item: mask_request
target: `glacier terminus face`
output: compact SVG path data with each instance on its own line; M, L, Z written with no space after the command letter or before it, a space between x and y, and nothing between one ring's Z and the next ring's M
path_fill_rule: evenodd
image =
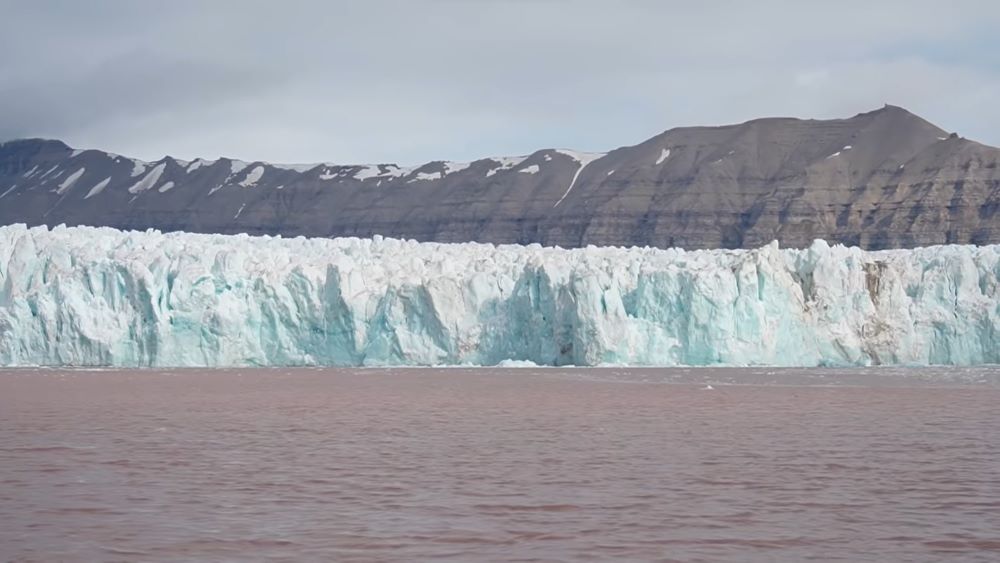
M803 250L781 249L775 243L755 250L684 251L679 249L592 247L570 250L537 246L420 243L393 239L317 239L120 231L108 228L15 226L0 227L0 365L160 366L423 365L495 365L502 362L531 362L541 365L903 365L1000 363L1000 246L947 246L868 252L818 241Z

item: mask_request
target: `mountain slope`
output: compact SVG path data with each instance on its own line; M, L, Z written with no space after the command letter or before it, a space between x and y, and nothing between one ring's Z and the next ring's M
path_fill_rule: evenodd
M203 232L330 236L387 236L446 242L536 243L565 246L606 245L705 248L755 247L775 239L785 246L806 246L815 238L872 248L907 247L943 243L1000 243L1000 151L950 134L899 107L890 106L842 120L759 119L734 126L673 128L640 144L601 154L545 149L524 157L484 159L469 163L433 162L409 169L391 165L283 165L225 159L187 162L168 157L149 163L95 150L76 151L58 141L31 139L0 144L0 223L59 224Z

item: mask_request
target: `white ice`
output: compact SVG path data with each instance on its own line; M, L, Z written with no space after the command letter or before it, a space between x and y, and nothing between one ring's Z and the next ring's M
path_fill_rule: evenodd
M494 365L506 360L547 365L773 365L970 364L1000 363L1000 246L949 246L874 252L817 242L803 250L779 249L775 243L755 250L707 251L605 248L566 250L529 245L437 244L387 239L309 239L119 231L108 228L29 228L19 225L0 228L0 365L217 366L256 365Z

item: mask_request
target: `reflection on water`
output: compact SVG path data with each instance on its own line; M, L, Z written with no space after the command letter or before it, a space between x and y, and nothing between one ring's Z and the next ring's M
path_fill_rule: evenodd
M593 370L522 369L110 371L21 370L0 372L0 560L71 561L221 559L258 560L660 560L999 560L1000 552L1000 370L632 370Z

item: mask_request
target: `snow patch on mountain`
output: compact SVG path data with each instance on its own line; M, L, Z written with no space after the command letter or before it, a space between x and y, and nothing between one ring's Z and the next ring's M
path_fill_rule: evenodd
M204 166L211 166L216 161L210 161L199 158L195 158L185 169L188 174Z
M91 188L88 192L84 197L84 199L89 199L89 198L99 194L108 186L112 178L109 176Z
M230 165L230 176L236 175L250 165L248 163L243 161L237 160L231 160Z
M84 174L86 169L82 166L81 168L63 180L58 186L56 193L60 195L64 193L74 185L80 178Z
M519 165L529 157L525 156L517 156L515 157L495 157L487 159L486 160L496 163L496 165L491 167L486 173L487 177L493 176L499 172L506 171Z
M471 166L472 162L456 162L446 161L443 163L444 167L444 175L447 175L455 173L460 172L467 169Z
M386 164L388 165L383 165L384 169L379 175L380 178L401 178L411 175L418 167L414 166L406 167L401 167L395 164Z
M243 180L241 180L238 184L244 188L255 186L259 180L263 177L265 170L264 166L258 165L249 172Z
M166 162L157 165L147 174L134 184L128 188L128 193L137 194L147 191L155 186L166 167Z
M381 173L380 167L377 165L360 165L352 178L362 181L372 178L378 177Z
M270 166L280 169L298 172L301 173L307 172L321 166L330 167L336 166L335 164L329 163L299 163L295 164L279 163L271 163Z
M553 208L557 207L569 194L574 187L582 171L591 163L605 156L607 153L589 153L556 148L556 152L568 156L578 162L579 166L574 175L568 187L564 193L553 206Z
M443 172L439 171L433 172L417 172L413 178L408 181L408 183L412 183L418 181L438 180L444 177Z
M381 164L377 165L359 165L352 176L354 179L362 181L375 178L380 179L402 178L410 175L420 167L401 167L395 164ZM440 174L436 173L431 173L420 179L439 179Z
M130 177L136 177L144 173L149 164L146 162L134 159L129 159L133 165L132 171L130 173Z

